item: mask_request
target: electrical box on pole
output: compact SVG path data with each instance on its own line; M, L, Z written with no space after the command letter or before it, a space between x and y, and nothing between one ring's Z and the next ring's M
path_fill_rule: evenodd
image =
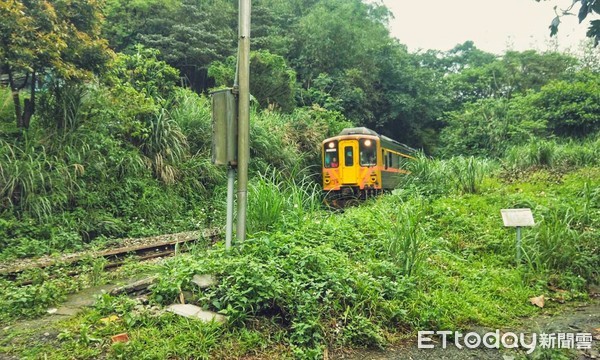
M233 93L232 89L229 88L220 90L211 93L212 101L212 162L217 165L228 165L233 166L237 165L237 160L238 126L237 122L238 105L236 96Z

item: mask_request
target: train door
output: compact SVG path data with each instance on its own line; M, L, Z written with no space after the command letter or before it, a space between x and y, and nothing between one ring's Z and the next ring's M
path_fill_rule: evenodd
M340 170L341 174L341 184L353 185L358 183L357 178L359 168L358 163L358 142L355 140L344 140L339 142L339 148L342 154L341 159Z

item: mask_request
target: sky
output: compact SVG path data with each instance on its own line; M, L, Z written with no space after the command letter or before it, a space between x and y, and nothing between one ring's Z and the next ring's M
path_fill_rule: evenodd
M576 16L562 16L557 37L550 38L548 27L555 16L553 7L557 5L559 10L568 8L573 0L550 0L539 2L532 0L381 0L394 13L394 19L390 23L390 32L412 51L423 49L449 50L457 44L470 40L475 42L476 47L489 52L500 54L508 50L521 51L531 49L542 51L553 49L576 51L587 30L590 14L584 23L579 24ZM577 4L574 9L575 14L579 8Z

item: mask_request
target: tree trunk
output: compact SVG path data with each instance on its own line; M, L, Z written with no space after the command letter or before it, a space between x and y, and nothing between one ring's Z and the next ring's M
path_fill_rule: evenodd
M10 68L7 65L7 71L9 79L9 84L11 89L15 110L16 120L18 128L23 128L23 124L22 117L20 100L19 93L19 89L16 85L14 81L13 74Z
M36 74L34 70L31 76L30 99L25 99L24 104L24 111L22 119L23 128L28 129L30 124L30 120L35 110L35 102L36 80Z

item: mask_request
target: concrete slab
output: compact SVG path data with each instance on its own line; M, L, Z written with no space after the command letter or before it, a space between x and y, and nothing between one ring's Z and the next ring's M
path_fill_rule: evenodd
M226 322L226 316L210 311L206 311L199 307L191 304L172 304L167 307L167 311L168 311L181 316L198 319L205 322L209 322L213 321L217 322L222 323Z
M197 286L201 289L205 289L218 284L217 280L215 276L211 274L195 274L192 279L191 282Z

